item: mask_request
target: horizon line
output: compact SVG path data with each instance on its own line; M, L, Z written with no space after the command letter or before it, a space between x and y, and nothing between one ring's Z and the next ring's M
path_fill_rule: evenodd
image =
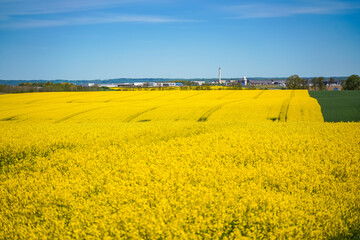
M157 79L162 79L167 80L165 79L178 80L189 80L200 79L204 79L208 80L213 79L217 80L219 78L217 77L193 77L189 78L173 77L138 77L120 77L118 78L94 79L59 79L61 78L55 79L0 79L0 81L104 81L126 79L133 80L152 79L156 80ZM333 78L341 78L348 77L352 75L358 75L356 74L352 74L348 76L298 76L301 78L312 78L316 77ZM268 77L246 76L249 79L253 78L262 79L260 78L267 79L285 79L289 77L289 76L284 77L274 76ZM228 80L235 79L243 78L245 75L241 77L222 77L223 80L228 79ZM299 75L297 74L292 74L295 75Z

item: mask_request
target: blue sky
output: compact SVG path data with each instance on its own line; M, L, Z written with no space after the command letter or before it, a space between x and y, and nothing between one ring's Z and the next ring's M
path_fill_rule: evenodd
M295 74L305 77L316 76L346 76L360 73L360 0L347 1L331 0L287 0L247 1L237 0L117 0L0 0L0 79L105 79L122 77L139 78L143 77L182 78L216 78L218 66L222 68L223 77L285 77Z

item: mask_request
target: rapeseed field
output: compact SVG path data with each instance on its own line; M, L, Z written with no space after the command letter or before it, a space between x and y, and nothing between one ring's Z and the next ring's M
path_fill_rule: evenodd
M216 90L210 91L100 92L7 94L0 97L0 239L168 239L347 239L360 237L360 123L324 123L319 104L305 90L287 91L250 90L246 91Z

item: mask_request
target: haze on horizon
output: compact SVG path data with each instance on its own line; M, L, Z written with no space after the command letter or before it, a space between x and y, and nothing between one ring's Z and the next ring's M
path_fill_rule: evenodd
M347 76L360 73L360 0L323 0L319 1L301 0L258 0L250 1L222 0L81 0L31 0L0 0L0 79L101 79L124 78L216 78L218 66L222 68L224 78L247 76L258 77L285 77L295 74L305 77L318 76Z

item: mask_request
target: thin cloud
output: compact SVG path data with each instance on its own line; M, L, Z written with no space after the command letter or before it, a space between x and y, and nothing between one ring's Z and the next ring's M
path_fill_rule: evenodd
M77 25L99 24L124 22L135 23L159 23L182 22L189 22L190 20L172 18L164 16L155 16L151 14L129 15L117 13L111 13L103 14L106 12L113 12L114 7L118 9L123 6L138 3L144 3L151 4L161 0L51 0L34 0L30 1L26 0L0 0L0 29L15 29L34 28Z
M236 15L236 16L232 18L263 18L286 17L298 15L304 15L315 14L319 15L324 14L342 14L347 13L352 10L360 9L360 4L356 3L333 1L321 1L319 2L297 2L297 4L286 3L282 4L261 3L237 5L229 7L224 7L223 9Z
M95 17L81 17L71 18L55 19L51 20L47 19L39 19L15 20L5 23L1 23L0 26L1 29L20 29L33 28L52 27L61 26L84 25L94 24L117 23L160 23L183 22L188 22L192 20L184 20L159 16L137 15L107 15L109 16Z
M23 0L12 1L4 0L0 0L0 15L12 16L21 15L36 15L45 14L62 13L77 12L93 10L105 9L119 6L132 3L140 2L143 0L51 0L53 1L45 0L31 0L33 1Z

